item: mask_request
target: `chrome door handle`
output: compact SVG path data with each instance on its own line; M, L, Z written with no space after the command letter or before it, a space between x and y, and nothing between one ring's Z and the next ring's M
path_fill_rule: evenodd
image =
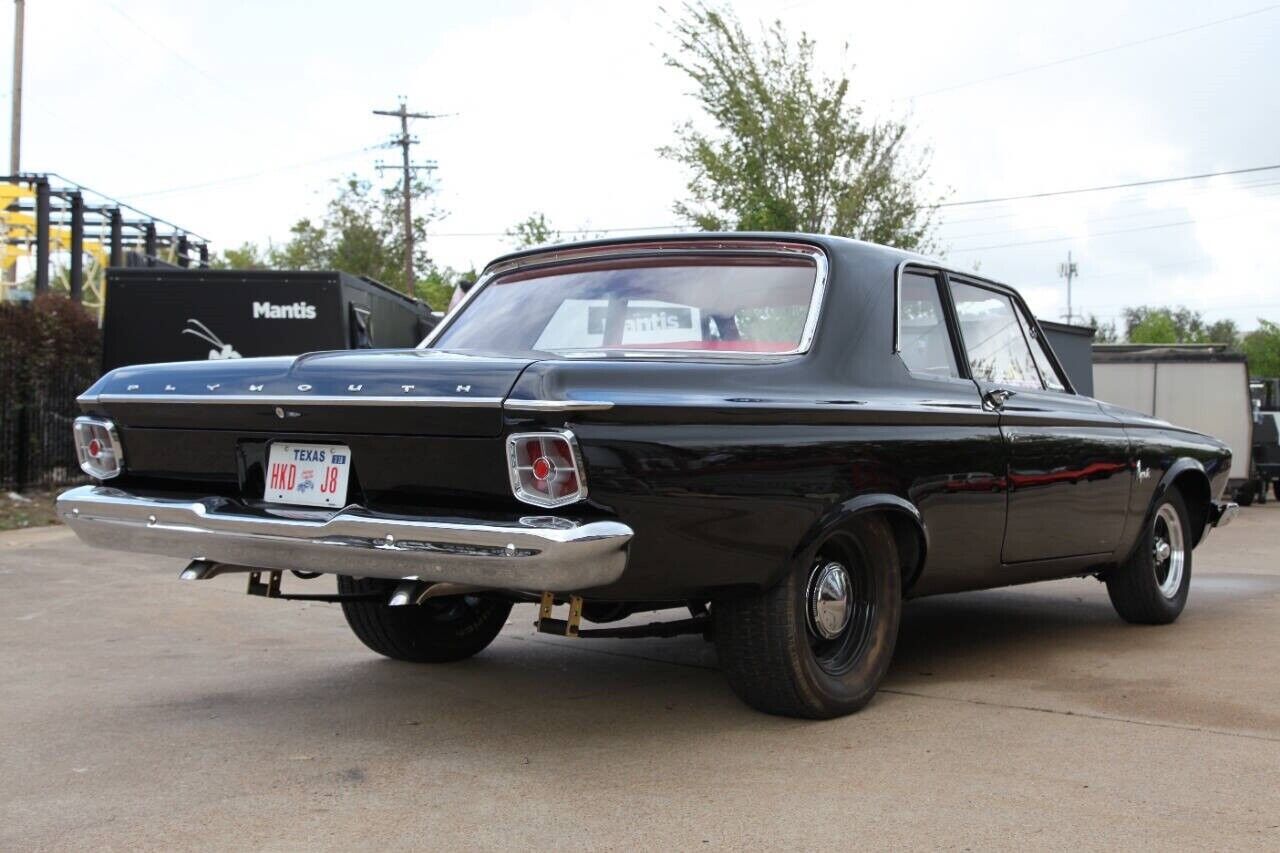
M1014 391L1007 389L993 389L985 393L982 400L984 408L990 411L998 411L1002 409L1009 398L1015 395Z

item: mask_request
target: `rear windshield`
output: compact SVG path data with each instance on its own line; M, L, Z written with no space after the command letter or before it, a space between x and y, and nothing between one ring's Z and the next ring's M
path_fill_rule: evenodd
M617 258L508 273L486 283L432 345L447 350L526 351L587 355L615 351L660 352L782 353L800 350L816 286L816 265L809 257L751 257Z

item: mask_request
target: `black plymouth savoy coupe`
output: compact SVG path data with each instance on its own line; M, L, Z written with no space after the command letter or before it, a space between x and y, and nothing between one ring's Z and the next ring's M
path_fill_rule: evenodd
M1023 300L1010 288L912 254L840 238L786 234L706 234L584 243L517 253L494 261L461 305L415 350L327 352L300 356L141 366L112 370L83 395L75 430L82 467L99 482L61 495L59 515L88 544L188 559L187 580L245 571L253 594L340 602L353 633L377 653L407 661L452 662L482 651L502 629L514 602L537 603L539 630L573 636L646 636L701 633L713 640L732 688L750 705L770 713L823 718L853 712L869 700L890 664L905 598L1075 576L1100 577L1120 617L1136 623L1171 623L1186 605L1195 545L1237 510L1222 499L1231 453L1220 441L1078 395ZM280 588L284 570L303 578L337 574L337 594L289 595ZM690 618L579 628L663 608L686 608Z

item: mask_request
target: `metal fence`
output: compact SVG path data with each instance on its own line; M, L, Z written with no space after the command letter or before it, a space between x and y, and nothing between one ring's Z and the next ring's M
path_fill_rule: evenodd
M0 489L21 491L33 488L49 488L69 484L86 479L77 463L71 425L79 411L74 398L85 389L85 383L77 377L52 377L55 381L43 383L38 388L18 387L31 393L23 395L6 395L0 399L0 410L4 413L0 421Z

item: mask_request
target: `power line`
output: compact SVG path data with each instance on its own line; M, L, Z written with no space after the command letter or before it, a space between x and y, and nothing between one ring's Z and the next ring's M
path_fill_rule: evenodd
M934 207L947 208L1071 195L1129 188L1159 185L1197 180L1215 177L1255 173L1280 169L1279 164L1196 174L1115 184L1051 191L941 203Z
M1094 50L1050 61L985 77L945 86L907 96L907 100L943 93L1012 77L1138 46L1239 20L1272 11L1280 7L1280 3L1266 6L1232 16L1205 22L1200 24Z
M1058 228L1064 225L1085 225L1126 220L1172 212L1180 212L1186 209L1185 204L1171 207L1148 209L1122 214L1088 218L1068 223L1047 223L1017 228L1007 228L949 236L946 241L967 240L1025 233L1031 231ZM1277 194L1276 190L1271 192L1254 194L1254 198L1274 198ZM1280 185L1280 181L1254 185L1259 187Z
M687 223L665 225L604 228L589 228L555 229L560 234L599 234L652 231L683 231L697 228ZM509 231L462 232L431 232L431 236L438 237L462 238L471 237L502 237L509 236Z
M271 174L303 168L343 159L374 150L380 146L371 145L305 161L279 166L239 175L226 177L198 183L162 189L124 194L133 198L137 198L171 194L226 185L245 181Z
M1129 188L1139 188L1185 182L1215 177L1257 173L1280 170L1280 164L1270 165L1129 182L1053 191L943 203L935 206L939 208L952 208L1004 202L1056 197ZM608 234L613 233L676 230L688 230L695 227L685 223L676 224L599 228L558 229L561 234ZM476 237L507 237L507 231L498 231L450 232L432 232L432 236L465 238ZM1009 213L996 216L953 220L944 224L955 224L1005 218L1015 214ZM1246 188L1270 186L1278 182L1260 182L1243 186Z
M959 219L948 219L939 221L939 227L948 227L962 224L993 221L1012 218L1018 216L1018 211L1013 209L1006 209L1003 213L973 217L967 217ZM1280 185L1280 180L1268 180L1248 182L1240 182L1232 184L1232 189L1249 190ZM1126 195L1113 200L1112 204L1118 204L1142 201L1145 197L1144 193L1139 192ZM1204 193L1214 188L1207 185L1196 187L1185 188L1184 193Z
M1090 234L1059 237L975 247L968 247L951 250L951 253L971 252L1066 242L1074 240L1085 240L1097 237L1153 230L1197 224L1198 220L1192 219L1187 219L1174 222L1124 229L1097 232Z
M227 94L231 94L216 76L194 63L180 51L172 46L169 42L153 33L144 27L115 3L108 0L107 4L114 12L127 21L140 32L157 43L187 67Z

